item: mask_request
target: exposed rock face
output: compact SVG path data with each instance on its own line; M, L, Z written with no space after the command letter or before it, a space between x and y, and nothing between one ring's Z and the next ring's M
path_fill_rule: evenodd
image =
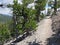
M56 31L60 31L60 15L54 15L52 18L52 27L53 31L58 32Z

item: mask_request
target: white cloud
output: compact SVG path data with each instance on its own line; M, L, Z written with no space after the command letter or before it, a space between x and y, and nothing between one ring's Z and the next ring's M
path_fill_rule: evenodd
M7 4L13 4L13 0L0 0L0 3ZM19 3L22 3L21 0L18 0Z
M0 6L0 14L3 14L10 15L11 11L9 8L1 8Z
M18 3L22 4L22 0L18 0Z
M30 4L26 7L31 8L31 6L34 10L35 9L34 5L36 4L32 3Z
M12 13L11 9L8 9L10 8L4 7L4 8L0 7L0 14L2 14L11 15L11 11ZM0 4L2 4L2 3L6 5L7 4L13 4L13 0L0 0ZM21 0L18 0L19 3L22 4Z
M12 4L13 2L13 0L3 0L3 4Z

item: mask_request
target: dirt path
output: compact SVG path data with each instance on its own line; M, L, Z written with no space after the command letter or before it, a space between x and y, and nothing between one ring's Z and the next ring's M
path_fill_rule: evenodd
M39 23L39 27L37 29L36 33L37 35L36 36L38 40L42 41L42 44L45 45L46 45L47 41L46 43L47 38L51 37L51 36L53 33L51 27L52 22L51 18L47 17ZM38 38L39 36L39 40Z
M38 43L42 45L46 45L47 41L46 42L47 38L51 37L51 36L53 33L51 28L51 24L52 24L51 18L47 17L41 21L38 25L39 25L37 28L37 30L33 35L28 37L22 41L16 44L19 45L34 45L34 43L37 45L39 45L36 43ZM39 43L39 42L40 42L41 43Z

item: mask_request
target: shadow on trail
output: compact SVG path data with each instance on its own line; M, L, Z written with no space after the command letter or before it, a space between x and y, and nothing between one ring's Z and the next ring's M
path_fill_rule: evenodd
M28 45L41 45L39 43L41 42L36 42L36 38L35 41L31 42L28 42Z
M60 45L60 36L57 32L57 34L54 34L52 37L48 38L47 42L48 40L48 44L46 45Z
M15 44L23 40L27 37L33 35L30 33L26 33L24 34L20 37L16 38L16 40L14 40L14 41L9 44L11 45L17 45Z

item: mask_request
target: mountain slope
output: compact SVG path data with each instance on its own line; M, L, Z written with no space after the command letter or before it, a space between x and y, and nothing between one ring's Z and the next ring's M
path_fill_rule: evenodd
M0 22L7 22L11 20L12 18L12 16L4 15L5 14L0 14Z

